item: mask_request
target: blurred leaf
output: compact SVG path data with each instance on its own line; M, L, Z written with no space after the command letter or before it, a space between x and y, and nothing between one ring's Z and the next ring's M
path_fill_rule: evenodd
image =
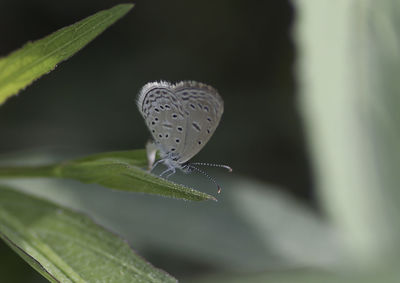
M125 241L96 224L92 220L85 216L49 202L0 186L0 237L26 261L51 282L176 282L176 280L160 270L156 269L133 252Z
M343 272L338 272L326 270L308 269L290 269L288 270L274 271L254 273L220 274L201 277L194 280L187 280L184 282L197 283L239 283L243 282L250 283L375 283L379 282L392 283L398 283L399 273L396 269L390 270L386 270L375 273L359 274L361 273L352 273L351 271Z
M263 272L231 274L220 274L205 276L199 278L194 280L188 280L185 282L196 283L212 283L216 282L221 283L239 283L243 282L250 283L310 283L335 283L340 282L357 283L358 281L343 280L343 276L339 277L332 276L330 273L321 271L305 270L285 270L283 271L277 271Z
M67 27L63 28L40 40L28 43L23 47L4 58L0 58L0 106L8 98L27 86L43 75L51 71L61 62L67 59L77 52L112 24L127 13L133 6L133 4L121 4L107 10L101 11L87 18Z
M133 150L131 151L109 152L91 155L87 157L47 166L27 167L0 167L0 178L43 177L51 177L73 179L86 183L93 183L119 190L134 192L139 192L197 201L202 200L217 200L212 196L166 180L146 172L143 168L147 167L146 151L142 150Z
M29 193L38 194L42 197L89 214L100 223L118 233L136 245L134 247L153 263L179 277L187 274L187 270L191 267L196 271L205 269L244 272L310 266L327 267L340 265L343 261L343 245L332 226L321 216L296 199L282 192L280 188L239 176L222 172L217 176L218 182L224 187L217 202L178 202L172 199L156 198L147 195L129 194L93 187L89 191L85 185L53 179L42 179L38 180L28 179L2 180ZM180 182L192 184L200 189L206 190L210 185L207 179L200 175L190 175L182 174L174 177ZM117 209L109 204L119 204ZM209 191L216 189L210 186ZM170 221L177 218L180 221Z
M343 243L330 223L325 219L294 198L277 190L267 189L265 185L254 181L252 182L238 179L233 186L237 187L233 196L236 207L241 207L240 212L241 218L247 221L267 246L271 247L275 253L280 255L285 258L287 262L300 266L329 267L333 265L337 265L342 262L344 254L343 249ZM247 188L245 190L238 188Z
M400 70L400 2L396 0L381 1L341 0L335 1L299 0L294 2L298 9L298 17L296 35L300 58L298 68L298 73L301 89L300 101L310 140L320 192L324 205L348 242L348 250L355 259L353 263L369 263L400 256L400 189L400 150L400 111L400 81L398 77Z

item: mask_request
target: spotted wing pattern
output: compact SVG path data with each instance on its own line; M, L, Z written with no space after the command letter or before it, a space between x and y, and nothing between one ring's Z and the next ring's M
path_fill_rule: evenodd
M185 132L184 147L181 153L181 157L180 162L186 162L199 152L209 140L219 124L223 111L223 100L215 89L207 85L195 82L184 82L176 84L174 91L179 98L186 118L185 121Z
M201 150L211 137L218 125L223 112L223 100L215 89L207 85L192 81L186 81L173 85L167 82L159 82L149 83L144 86L140 92L137 104L156 143L164 157L169 156L173 157L179 164L185 163Z

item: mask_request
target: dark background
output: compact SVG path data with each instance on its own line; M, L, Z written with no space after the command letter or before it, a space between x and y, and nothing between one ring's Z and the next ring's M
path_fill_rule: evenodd
M134 9L77 54L13 98L9 99L0 109L0 154L47 148L65 151L85 153L143 148L149 134L135 104L136 93L146 82L158 80L178 81L183 80L195 80L209 84L218 89L225 102L225 111L222 121L213 138L194 160L199 161L230 164L235 173L273 184L313 205L312 187L301 121L296 104L296 85L294 79L295 52L291 36L291 28L294 18L294 10L288 1L241 1L223 0L217 1L150 0L137 2ZM117 1L28 1L0 0L0 56L5 56L28 41L39 39L63 27L121 2ZM0 252L9 252L1 245Z

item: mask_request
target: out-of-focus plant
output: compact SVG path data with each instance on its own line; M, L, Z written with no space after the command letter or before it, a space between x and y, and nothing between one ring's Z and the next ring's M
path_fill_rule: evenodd
M336 1L316 0L292 0L296 13L294 28L294 37L297 49L296 73L299 87L299 108L303 117L314 167L317 192L322 210L326 213L327 221L341 242L337 261L321 269L312 264L304 268L283 269L243 276L211 276L195 282L397 282L400 275L397 268L400 258L400 176L400 81L397 77L400 73L400 2L395 0L380 1L368 0L340 0ZM328 250L321 248L320 253L335 253Z
M11 189L0 185L0 237L25 260L51 282L92 282L96 281L123 282L170 282L176 280L162 271L155 268L134 253L123 240L94 223L88 217L57 205ZM147 165L144 151L130 151L99 154L79 159L46 166L28 167L1 167L0 178L52 177L76 179L86 183L96 183L115 189L150 193L190 200L214 199L211 196L155 177L142 170ZM131 4L122 4L95 14L70 26L64 28L40 40L28 44L0 60L0 105L8 98L14 95L40 77L55 68L57 64L73 55L108 27L127 13L134 6Z
M400 81L397 77L400 72L400 3L396 1L303 1L295 1L298 11L296 32L299 54L297 73L301 89L299 98L312 153L321 203L347 244L349 255L355 265L386 264L400 255L400 224L398 220L400 213L400 175L397 170L400 166L400 129L399 125L400 93Z
M364 0L295 0L296 18L294 26L294 37L297 49L296 73L299 87L299 103L314 165L316 187L322 209L326 214L324 218L304 208L298 201L282 197L261 185L232 176L226 202L237 215L236 220L226 211L213 219L215 237L219 236L226 245L204 244L201 250L193 244L203 241L204 234L188 230L189 239L182 238L182 226L201 219L205 210L180 208L178 204L156 204L178 216L169 226L174 227L159 240L160 245L176 247L178 242L184 242L188 250L186 257L198 257L224 269L224 273L196 278L196 282L395 282L400 277L397 268L400 252L400 225L397 219L400 215L400 174L396 173L400 165L400 130L399 126L400 82L397 77L400 71L400 2L393 0L382 1ZM62 206L21 192L1 184L0 189L0 237L14 250L48 280L56 282L161 282L176 281L173 277L155 268L131 251L127 244L85 216ZM143 170L147 163L144 150L131 151L102 153L39 167L0 167L0 176L2 180L44 177L59 179L73 179L86 183L93 183L116 190L147 193L189 200L215 199L206 194L154 177ZM107 27L131 9L132 5L119 5L109 10L103 11L34 43L30 44L0 60L0 103L55 67L59 62L68 58ZM135 215L129 214L128 222L134 226L132 233L146 235L158 233L156 229L144 232L139 228L143 222L141 213ZM169 216L156 214L150 221L161 226ZM135 200L132 210L137 212L143 200ZM215 206L206 211L215 216ZM239 222L243 220L247 224L244 230ZM236 273L226 274L233 269Z

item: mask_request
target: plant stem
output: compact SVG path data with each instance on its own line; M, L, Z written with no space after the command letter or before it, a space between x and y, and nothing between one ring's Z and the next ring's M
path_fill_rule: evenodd
M38 166L34 167L34 166L29 167L25 166L17 167L0 167L0 179L5 178L21 178L42 177L55 177L54 166L52 165L48 165L46 166Z

